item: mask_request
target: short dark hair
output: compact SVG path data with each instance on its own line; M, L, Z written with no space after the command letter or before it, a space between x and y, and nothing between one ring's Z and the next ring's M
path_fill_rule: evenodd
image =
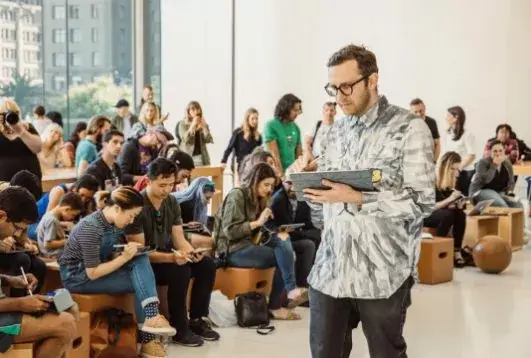
M68 207L73 210L82 212L85 208L82 200L80 195L74 192L69 192L64 195L61 199L59 203L59 206L66 207Z
M99 183L97 179L93 175L89 174L83 174L83 175L79 177L76 181L73 186L73 189L78 190L82 188L95 192L98 191L99 187Z
M508 124L501 124L496 127L496 136L501 129L505 129L509 132L510 136L512 133L512 127Z
M11 179L10 184L12 186L20 186L26 189L34 196L35 200L39 200L42 196L43 192L42 191L41 180L33 173L27 170L21 170L14 175Z
M178 172L178 169L175 163L165 158L156 158L148 167L147 174L148 180L156 180L160 176L167 178L172 176L176 176Z
M424 104L424 102L419 98L414 98L412 101L411 99L410 106L414 106Z
M324 106L329 107L336 107L337 105L337 103L333 101L328 101L324 103Z
M0 192L0 210L5 212L9 221L13 223L25 222L30 223L35 223L38 219L38 213L36 201L32 194L26 189L20 186L10 186Z
M363 77L367 77L373 73L378 73L379 71L375 54L365 47L351 44L342 48L333 54L328 60L327 67L332 67L340 65L350 60L356 60L360 72ZM367 83L369 79L365 78L365 83Z
M500 145L504 147L505 149L506 145L504 143L499 140L495 139L495 140L490 141L488 145L489 145L489 150L493 150L491 149L496 145Z
M41 117L45 115L45 109L42 105L38 105L34 107L33 112L36 115Z
M109 143L112 139L115 136L119 136L123 138L124 138L124 134L120 131L119 130L111 129L111 130L105 133L102 138L104 143Z
M46 117L50 119L52 122L58 124L62 129L63 127L63 120L62 115L60 112L56 111L48 111L50 112L46 113Z
M302 103L301 99L300 99L293 94L289 93L282 96L277 103L274 112L274 116L279 119L283 120L289 118L290 112L297 103Z

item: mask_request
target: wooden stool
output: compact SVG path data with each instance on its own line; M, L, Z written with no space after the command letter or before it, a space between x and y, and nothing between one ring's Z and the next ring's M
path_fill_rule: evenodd
M90 355L90 314L86 312L80 312L80 319L77 325L77 329L78 335L82 340L81 344L75 348L71 348L66 354L66 358L88 358Z
M133 294L121 294L117 295L97 294L80 294L72 293L73 300L78 304L80 312L94 313L103 310L111 308L118 308L130 313L134 314L135 300Z
M230 267L228 268L218 269L216 273L216 278L214 286L214 290L219 290L230 299L234 299L237 294L245 293L251 291L261 292L268 296L269 296L272 286L273 276L276 268L261 269L247 268L234 268Z
M435 237L432 239L425 239L421 240L421 250L418 266L419 282L425 284L430 284L430 285L452 281L453 277L453 264L454 240L450 238Z
M524 244L524 232L525 218L523 209L517 208L488 207L484 212L488 215L492 215L498 217L498 233L496 233L510 243L513 251L520 250Z
M12 346L4 355L5 358L33 358L33 344L31 343L17 343Z
M498 235L499 218L496 216L477 215L479 216L467 216L466 221L466 229L464 238L463 242L463 246L468 246L473 247L479 239L487 235Z
M47 269L44 284L42 288L41 293L45 293L50 292L63 287L60 275L59 267L56 261L52 260L54 261L42 260L46 262Z

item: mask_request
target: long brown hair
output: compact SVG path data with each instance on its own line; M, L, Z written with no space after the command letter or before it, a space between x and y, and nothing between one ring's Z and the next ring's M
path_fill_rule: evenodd
M252 114L254 114L258 115L258 111L254 108L251 107L246 111L243 124L242 124L241 128L244 134L244 138L247 142L248 141L250 140L251 136L253 136L255 141L259 141L260 133L257 127L256 128L252 128L249 123L249 119Z
M441 160L438 170L436 184L436 188L440 190L450 189L454 189L456 186L456 177L452 169L453 165L461 163L461 156L455 152L451 151L444 154Z
M186 107L185 112L185 119L188 119L186 120L190 121L193 119L190 114L190 110L193 108L198 109L202 118L203 114L201 106L198 101L190 101Z
M453 133L453 140L456 141L460 139L464 133L465 129L464 128L466 120L466 116L464 111L462 107L459 106L449 107L448 111L452 116L456 118L456 122L454 128L450 127L448 130L449 133Z
M271 178L276 180L277 176L273 168L269 165L265 163L259 163L254 166L249 174L249 181L241 186L248 189L250 193L252 202L258 209L257 213L261 213L264 209L270 205L271 196L266 198L258 198L257 190L259 183L266 179Z

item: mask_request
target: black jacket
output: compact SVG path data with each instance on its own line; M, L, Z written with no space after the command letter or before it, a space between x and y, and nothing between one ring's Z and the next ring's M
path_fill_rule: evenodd
M232 152L236 153L235 154L236 160L238 164L241 164L242 160L248 155L257 147L262 145L262 137L260 134L258 141L253 138L250 138L250 141L245 140L243 131L240 127L234 131L227 147L224 153L222 158L221 163L226 163L228 159Z
M126 142L122 148L121 152L118 159L118 162L121 170L124 175L141 176L145 174L142 170L140 153L139 146L140 145L138 139L134 138L129 138ZM158 153L151 153L153 159L155 159Z

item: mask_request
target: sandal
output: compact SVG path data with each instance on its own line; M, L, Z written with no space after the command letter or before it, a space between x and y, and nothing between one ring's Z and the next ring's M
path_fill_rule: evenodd
M308 301L309 299L308 293L308 289L304 288L298 288L295 290L299 290L299 294L294 298L290 300L289 295L288 293L288 302L287 307L288 309L292 309Z
M276 315L270 311L269 313L270 319L274 320L293 321L301 320L302 318L301 316L294 312L290 310L279 309L281 310L275 310L277 311L283 311L287 312L284 314Z
M457 268L462 268L464 267L466 263L462 255L461 250L457 249L455 249L454 252L454 267Z

